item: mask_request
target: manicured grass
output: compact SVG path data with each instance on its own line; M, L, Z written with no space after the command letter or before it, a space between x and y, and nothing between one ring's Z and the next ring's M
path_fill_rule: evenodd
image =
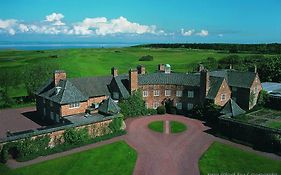
M247 174L256 173L270 173L281 174L281 161L272 160L268 158L257 155L253 153L249 152L227 145L216 142L214 142L204 154L199 161L199 166L201 174L205 175L213 173L220 174L225 173L234 174L243 173Z
M185 131L187 128L188 127L184 124L180 122L176 121L170 121L170 129L171 133L179 133Z
M220 59L230 54L227 52L208 50L201 50L177 48L103 48L95 48L93 49L69 49L57 50L35 51L26 51L6 50L0 51L0 68L5 68L21 70L25 67L35 64L42 63L55 63L59 65L61 70L62 69L66 71L69 78L76 77L80 77L104 75L110 75L110 68L114 66L117 67L120 74L127 73L130 68L133 68L142 63L146 68L146 72L155 72L158 63L170 63L173 71L180 72L186 72L192 70L194 65L209 57L213 57L217 59ZM9 91L10 96L17 96L26 95L26 91L24 85L21 85L17 88L10 88ZM139 58L145 55L151 55L154 57L153 61L139 61ZM238 53L237 55L247 56L253 54ZM57 58L52 57L57 55Z
M148 124L148 128L149 128L154 131L158 132L163 133L164 129L163 126L164 128L164 122L162 121L155 121L153 122L152 122Z
M281 129L281 122L273 121L271 121L269 122L265 125L271 128L277 129Z
M3 165L0 164L0 175L20 175L56 175L60 174L67 175L74 175L79 174L83 175L90 174L103 175L124 174L131 175L133 172L135 164L137 158L137 154L135 150L130 147L123 141L119 141L114 143L86 151L55 159L25 167L13 170L9 169Z

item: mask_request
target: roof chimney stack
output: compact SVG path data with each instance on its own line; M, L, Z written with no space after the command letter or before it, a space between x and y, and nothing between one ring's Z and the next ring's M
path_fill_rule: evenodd
M138 65L137 68L138 74L145 74L145 67L142 65Z
M131 94L138 89L138 71L135 69L130 69L129 74L129 89Z
M111 68L111 73L113 77L119 76L118 75L118 69L114 67Z
M65 80L66 78L66 72L62 70L56 70L54 73L54 77L53 82L54 80L54 85L57 86L60 80Z
M164 72L165 70L165 65L163 64L159 64L158 67L158 71L160 72Z

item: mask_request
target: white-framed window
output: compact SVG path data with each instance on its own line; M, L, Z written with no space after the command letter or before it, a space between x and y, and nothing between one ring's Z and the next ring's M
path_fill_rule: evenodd
M148 104L149 103L145 102L145 107L148 108Z
M154 102L153 105L153 109L157 109L159 106L159 102Z
M73 102L75 103L70 103L69 106L70 109L75 108L79 108L80 106L80 102Z
M237 88L236 87L232 87L232 91L235 92L237 91Z
M171 96L171 90L165 90L165 96Z
M43 116L46 116L46 108L44 106L43 111Z
M147 97L148 95L148 91L143 91L143 97Z
M226 97L225 94L221 94L221 101L224 101Z
M188 91L188 98L194 98L194 91Z
M178 102L177 104L176 102L176 108L178 109L182 109L182 103Z
M182 90L177 90L176 93L177 98L178 97L182 97Z
M188 110L192 110L193 108L193 104L191 103L187 103L187 108Z
M160 90L154 90L154 96L160 96Z

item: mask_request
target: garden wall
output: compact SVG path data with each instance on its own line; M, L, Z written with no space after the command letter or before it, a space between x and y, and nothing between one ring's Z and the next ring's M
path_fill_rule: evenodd
M276 153L281 154L281 130L268 128L269 127L265 127L248 123L241 122L231 118L227 118L223 116L219 117L219 133L223 136L228 138L232 140L237 140L253 146L253 148L261 149L262 150Z

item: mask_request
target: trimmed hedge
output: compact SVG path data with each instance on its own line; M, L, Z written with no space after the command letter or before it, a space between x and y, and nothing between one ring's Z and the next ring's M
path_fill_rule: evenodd
M163 106L159 106L157 109L157 113L160 114L165 114L166 113L166 109L165 106L161 105Z
M143 57L139 58L139 61L153 61L153 56L149 55L145 55L147 56L141 56Z

